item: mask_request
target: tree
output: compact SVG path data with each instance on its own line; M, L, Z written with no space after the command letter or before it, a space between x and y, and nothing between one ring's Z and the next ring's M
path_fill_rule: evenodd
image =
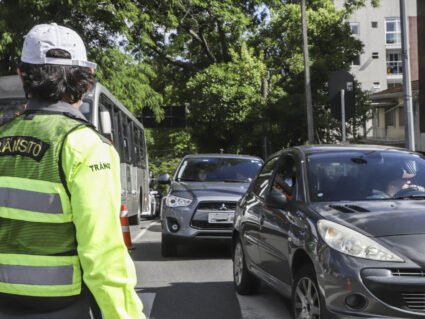
M271 11L271 19L269 24L264 26L250 41L250 45L265 53L266 63L275 70L284 70L285 76L278 85L286 92L281 99L271 104L269 109L272 129L270 137L275 148L280 148L287 145L302 144L307 138L306 119L303 82L304 78L303 71L304 67L303 62L301 27L301 9L299 3L289 2ZM338 124L328 116L329 103L328 99L327 82L330 75L335 71L341 69L348 70L352 60L362 51L362 43L352 37L349 25L343 22L347 11L338 11L332 0L314 0L308 2L307 15L313 103L316 132L322 140L332 141L333 137L331 133Z
M137 115L142 107L150 107L159 120L162 115L160 107L162 100L161 95L153 90L150 81L155 78L154 71L145 60L141 59L142 55L138 53L139 61L129 54L131 39L129 30L131 23L138 22L138 10L133 1L125 0L112 1L108 0L100 2L93 0L74 1L70 0L42 1L22 0L18 1L10 0L1 0L0 5L0 75L16 74L24 38L25 34L36 24L54 22L72 28L81 35L87 46L89 59L98 63L97 74L98 79L126 106Z
M266 76L266 66L260 59L252 55L253 50L249 50L243 44L239 54L230 49L231 62L213 64L193 76L188 83L188 89L192 92L190 106L190 124L192 135L201 151L210 152L218 152L221 147L227 152L238 152L243 150L244 146L239 144L243 135L252 135L252 130L247 128L254 117L258 122L264 102L261 93L261 85L262 77Z

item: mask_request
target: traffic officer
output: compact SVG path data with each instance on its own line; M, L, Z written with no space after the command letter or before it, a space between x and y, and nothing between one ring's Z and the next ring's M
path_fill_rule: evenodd
M119 218L120 202L120 163L118 155L113 146L95 130L78 109L83 96L93 83L96 64L88 61L83 41L75 31L52 23L37 25L26 35L18 73L21 77L28 102L26 111L12 120L0 126L0 318L68 318L77 319L103 317L107 319L132 318L136 319L145 318L142 312L142 304L134 289L136 282L135 268L123 240ZM93 165L98 165L102 170L92 170Z

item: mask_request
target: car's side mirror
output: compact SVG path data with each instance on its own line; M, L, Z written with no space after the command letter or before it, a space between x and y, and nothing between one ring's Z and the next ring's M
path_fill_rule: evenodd
M100 110L100 121L102 133L103 135L110 136L112 135L112 130L111 117L109 111L105 107L101 107Z
M287 198L283 193L277 192L271 192L265 195L265 205L271 208L276 208L280 209L285 207L288 203L288 199Z
M170 181L170 177L169 174L165 173L167 174L163 174L159 175L158 179L157 180L159 184L168 184L172 181Z

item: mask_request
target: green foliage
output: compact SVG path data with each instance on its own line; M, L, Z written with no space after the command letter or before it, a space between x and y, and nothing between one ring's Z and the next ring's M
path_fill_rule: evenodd
M105 49L95 48L91 52L98 57L98 67L96 71L97 79L115 95L118 100L138 117L142 108L147 107L154 111L155 116L158 120L163 118L163 110L159 107L162 103L162 96L151 88L150 81L156 76L151 67L145 63L136 61L130 56L116 49Z
M232 62L215 64L199 72L189 80L187 87L191 91L190 118L192 135L202 152L218 152L221 147L226 152L237 152L239 147L243 147L239 142L242 134L252 134L246 128L247 120L252 116L258 117L259 111L264 103L261 93L261 79L266 76L266 67L260 58L253 56L253 50L248 50L246 45L242 45L239 55L231 49Z
M166 173L173 175L182 157L188 154L196 153L196 149L189 133L182 129L146 129L146 138L149 157L149 167L156 178L161 173Z
M0 75L15 74L25 34L36 24L53 22L70 27L78 32L87 44L89 59L98 63L97 78L125 105L138 116L143 106L152 109L159 120L163 115L159 105L190 105L190 126L185 130L151 130L148 135L150 165L154 172L172 172L183 155L201 151L216 152L222 147L227 152L261 154L264 136L270 141L273 151L285 146L304 143L307 133L304 94L304 69L302 43L300 0L105 0L100 2L95 0L0 0ZM351 36L349 25L344 22L354 11L367 4L378 6L380 0L345 0L343 10L337 11L332 0L307 0L308 36L316 133L323 141L334 142L338 137L339 123L330 117L326 84L331 73L340 69L348 70L351 62L362 50L362 44ZM366 96L359 91L357 113L350 128L361 127L370 114ZM267 77L267 69L270 73L271 89L266 99L261 96L262 79Z

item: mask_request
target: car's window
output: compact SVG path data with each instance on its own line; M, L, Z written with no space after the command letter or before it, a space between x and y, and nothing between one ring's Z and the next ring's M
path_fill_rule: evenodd
M206 157L202 158L189 158L184 161L177 172L176 179L179 181L214 182L250 182L254 177L261 166L263 162L259 159L233 158L221 158Z
M298 182L297 181L297 172L296 167L294 161L292 157L285 157L281 162L281 164L277 166L276 174L274 176L270 192L278 192L283 193L289 200L296 199L296 191Z
M264 193L266 190L269 184L270 179L272 175L273 169L278 157L275 157L264 164L264 165L255 181L254 188L253 190L256 195L260 197L264 197Z
M360 150L358 151L331 152L315 153L307 156L307 166L310 197L312 201L368 200L395 198L403 198L407 196L425 196L425 160L421 155L404 152Z

